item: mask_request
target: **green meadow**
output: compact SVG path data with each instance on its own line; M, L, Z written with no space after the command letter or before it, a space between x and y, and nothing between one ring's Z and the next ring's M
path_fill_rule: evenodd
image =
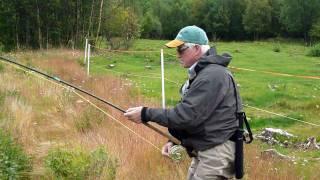
M265 73L266 71L301 76L320 76L320 58L311 57L307 55L310 48L305 46L300 42L293 42L286 40L271 40L269 41L245 42L218 42L210 44L217 48L218 54L228 52L232 54L233 58L229 66L239 68L253 69L257 71L248 71L230 68L235 77L239 87L245 108L253 129L257 132L266 127L281 128L300 137L302 141L311 136L316 136L320 140L320 127L293 120L255 109L250 107L262 108L261 109L287 116L292 118L319 125L320 121L319 117L320 111L320 79L311 79L293 76L291 77ZM100 49L93 49L94 56L91 58L90 71L94 74L110 74L130 80L137 87L136 91L156 101L161 102L161 89L160 48L164 49L165 69L165 89L167 106L172 106L180 100L179 90L180 86L184 83L187 78L187 70L181 67L175 55L175 50L165 48L164 45L167 41L155 40L137 40L132 47L128 51L118 52L111 52L104 49L105 45L100 45Z

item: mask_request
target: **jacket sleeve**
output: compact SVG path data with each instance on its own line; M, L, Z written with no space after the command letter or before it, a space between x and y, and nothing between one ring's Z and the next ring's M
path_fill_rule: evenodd
M191 129L199 125L204 122L217 107L223 99L226 93L228 86L228 78L221 73L216 73L209 78L208 76L202 78L198 77L192 84L188 92L185 96L180 103L178 103L175 107L170 109L152 108L147 108L142 116L144 116L144 121L152 121L169 128L180 129Z

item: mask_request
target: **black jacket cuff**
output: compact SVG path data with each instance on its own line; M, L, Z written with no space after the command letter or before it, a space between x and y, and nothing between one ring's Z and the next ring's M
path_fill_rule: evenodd
M146 113L147 107L143 107L141 113L141 119L143 123L147 123L149 120L148 121Z

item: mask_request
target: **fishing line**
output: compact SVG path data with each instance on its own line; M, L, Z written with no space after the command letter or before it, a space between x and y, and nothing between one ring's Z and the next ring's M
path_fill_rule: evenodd
M87 101L90 105L94 107L119 124L124 127L131 132L147 143L154 147L156 149L161 152L161 149L159 148L154 144L150 141L145 138L137 133L133 130L131 129L113 116L105 111L101 108L99 107L88 99L83 96L75 91L72 92L74 93L79 96L79 97L85 101ZM55 85L67 90L69 90L67 87L60 84L54 81L50 81L49 79L45 78L44 77L37 74L35 74L20 67L14 66L14 67L19 69L25 72L42 79L48 82L55 84Z
M70 87L87 95L102 102L119 111L123 113L127 112L118 106L95 95L74 85L63 80L57 77L53 76L51 76L47 74L35 69L24 65L5 57L1 56L0 55L0 60L13 64L24 69L26 69L32 71L41 75L49 79L64 85ZM174 143L180 145L181 143L179 140L166 133L162 132L161 130L154 126L148 123L141 123L144 125L153 130L159 134L167 138Z

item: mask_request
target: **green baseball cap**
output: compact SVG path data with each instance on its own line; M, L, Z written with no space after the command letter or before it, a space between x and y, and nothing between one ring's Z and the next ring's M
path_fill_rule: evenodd
M174 48L179 46L185 43L192 43L202 45L208 45L208 41L209 42L205 31L202 29L194 25L192 26L187 26L181 29L174 40L171 41L166 44L165 45L169 48Z

